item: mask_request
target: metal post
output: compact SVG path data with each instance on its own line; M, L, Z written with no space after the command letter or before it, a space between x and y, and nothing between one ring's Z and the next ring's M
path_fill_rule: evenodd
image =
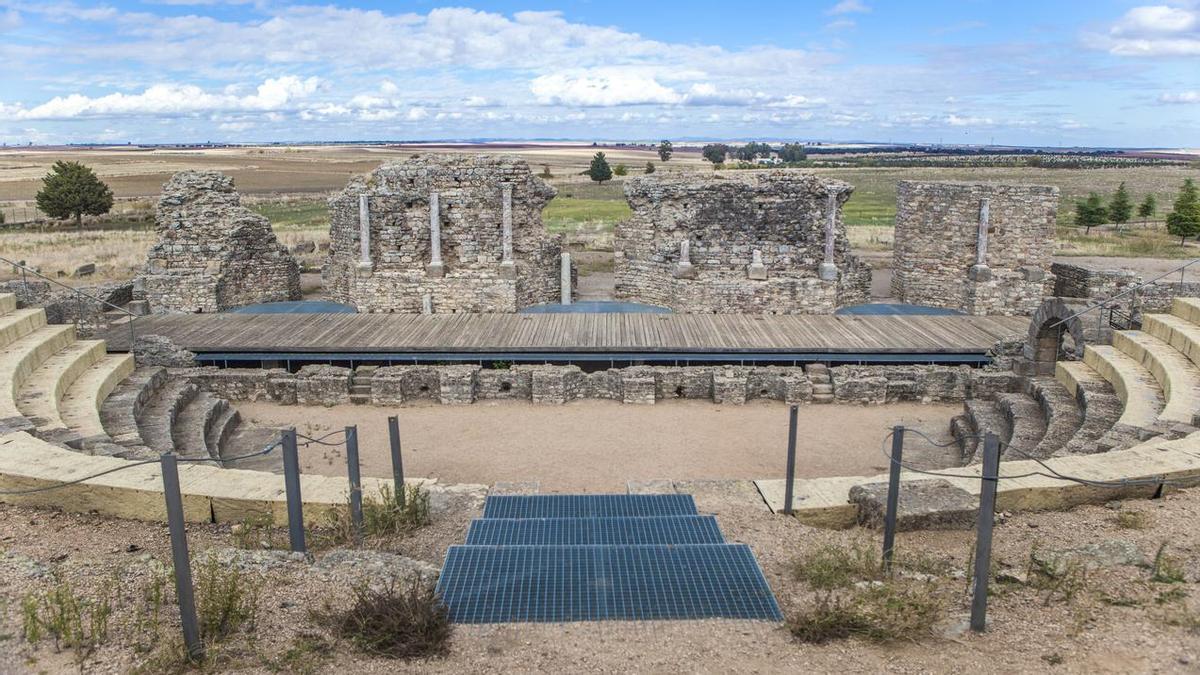
M900 489L900 479L903 457L903 450L905 427L897 425L893 429L891 456L889 464L889 476L882 555L884 570L890 573L892 565L898 508L898 501Z
M798 406L792 405L789 412L789 429L787 453L785 490L783 512L788 515L793 515L793 505L795 470L795 463L798 417Z
M362 499L362 486L360 473L358 439L356 426L346 426L345 431L348 475L350 487L349 507L356 545L362 543L363 510Z
M298 454L296 431L294 427L289 427L283 430L283 455L285 486L287 501L288 522L290 547L293 552L305 553L306 549Z
M398 506L404 507L406 500L406 495L399 428L397 416L389 416L388 423L395 496Z
M992 433L985 435L984 448L984 455L977 527L977 536L974 565L974 592L971 611L970 627L973 632L984 632L986 623L987 600L996 495L999 476L1000 446L998 437Z
M180 489L177 460L176 456L168 453L160 456L161 469L166 510L169 529L178 603L180 611L184 642L190 658L196 662L204 657L204 646L200 633L195 606L193 585Z

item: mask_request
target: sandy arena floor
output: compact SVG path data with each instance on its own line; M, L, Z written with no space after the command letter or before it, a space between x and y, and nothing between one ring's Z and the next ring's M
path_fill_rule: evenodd
M261 426L296 425L299 432L315 436L355 423L359 429L362 470L365 475L391 476L386 416L399 414L407 475L436 478L445 483L493 483L503 481L540 481L543 492L582 491L623 491L629 480L752 479L783 476L789 409L778 402L754 402L740 407L685 400L644 407L591 399L560 406L539 406L518 402L486 402L467 406L417 405L394 409L370 406L300 407L259 403L238 405L244 419ZM797 470L800 477L872 474L886 471L886 461L880 451L881 441L894 424L902 424L947 441L949 420L962 411L961 405L894 404L874 407L830 405L800 407ZM301 451L304 472L345 475L342 449L314 446ZM923 467L943 467L956 463L947 450L920 449L913 443L905 454L907 460Z

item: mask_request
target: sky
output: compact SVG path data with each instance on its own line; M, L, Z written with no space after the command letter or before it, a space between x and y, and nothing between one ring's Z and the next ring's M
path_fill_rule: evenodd
M227 142L496 139L654 140L660 139L801 140L1127 147L1200 147L1200 0L1009 0L793 0L774 2L689 0L491 1L448 5L435 1L122 0L106 3L0 0L0 141L6 144Z

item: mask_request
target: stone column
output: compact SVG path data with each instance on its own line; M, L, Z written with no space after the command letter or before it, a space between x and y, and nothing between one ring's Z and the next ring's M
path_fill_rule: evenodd
M837 209L837 193L830 189L828 197L827 213L824 236L824 260L819 269L819 279L827 281L835 281L838 277L838 270L834 258Z
M680 254L678 263L674 271L675 278L695 278L695 270L690 260L690 239L685 239L680 242L679 247Z
M433 313L432 306L432 297L429 293L422 296L422 314L429 315Z
M369 271L372 269L372 264L370 248L370 229L369 198L367 194L361 194L358 196L359 206L360 250L360 260L358 264L359 269Z
M441 256L440 207L439 202L439 194L434 191L429 194L430 216L430 237L431 259L426 269L429 277L442 277L444 273L444 268Z
M990 269L987 264L988 231L990 222L990 201L987 197L981 200L979 214L977 236L976 262L969 271L969 278L973 281L986 281L991 278Z
M752 280L767 280L767 271L762 260L762 252L756 249L752 251L752 261L747 270L748 278Z
M572 303L571 255L565 252L560 255L560 282L561 304L568 305Z
M513 239L512 206L513 185L505 182L502 186L502 248L501 277L507 279L516 279L515 264L513 258Z

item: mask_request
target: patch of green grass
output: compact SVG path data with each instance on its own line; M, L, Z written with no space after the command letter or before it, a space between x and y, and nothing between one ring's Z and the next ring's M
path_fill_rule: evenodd
M329 216L327 202L323 200L316 200L265 201L248 205L251 210L269 219L274 228L291 229L306 229L327 228L329 223Z
M549 203L543 213L543 221L548 231L558 233L575 230L584 225L599 226L604 229L611 229L614 224L629 217L632 212L625 201L598 199L568 198L559 197Z
M848 587L859 581L877 580L883 577L882 563L877 551L861 542L856 542L848 546L826 545L798 558L792 565L793 577L818 590L828 590Z
M390 487L384 484L377 495L364 495L362 508L363 512L362 538L402 537L430 523L431 519L429 491L419 485L406 486L404 504L400 503ZM323 547L352 544L357 542L348 507L330 510L327 525L317 536L318 546Z

